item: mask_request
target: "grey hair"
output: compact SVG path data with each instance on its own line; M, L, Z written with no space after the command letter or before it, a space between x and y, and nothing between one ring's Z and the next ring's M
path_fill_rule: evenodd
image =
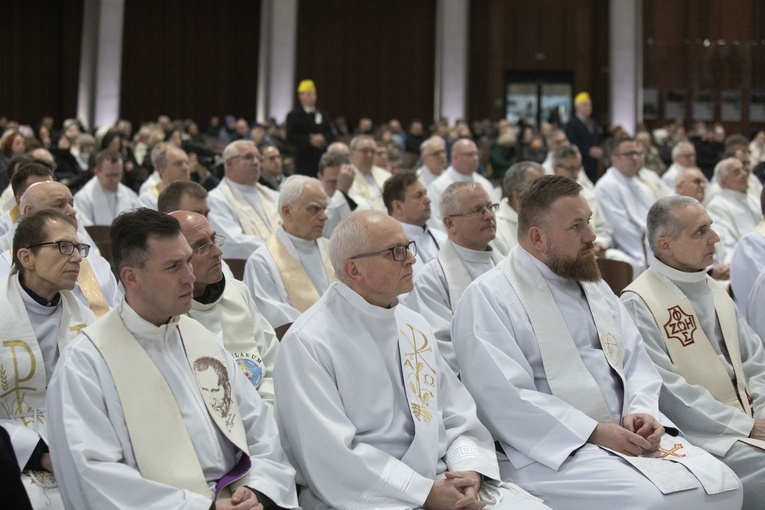
M345 164L349 164L349 159L347 155L343 153L327 151L321 157L318 164L318 172L323 173L324 169L328 167L335 167L340 166Z
M451 184L445 189L440 198L440 205L439 209L442 218L458 212L462 205L462 202L459 196L459 191L465 189L470 191L478 189L483 189L479 183L472 181L458 181Z
M681 183L684 177L685 173L687 173L687 171L693 170L697 170L702 171L696 166L685 167L683 166L679 166L678 165L677 170L675 177L675 182L677 183Z
M278 211L280 216L284 219L282 209L284 205L291 205L297 202L300 198L306 186L312 184L324 192L323 184L318 179L303 175L292 175L285 179L280 187L278 201Z
M365 134L361 134L356 136L352 138L349 144L349 146L351 150L355 150L359 142L366 139L372 140L374 143L374 137L370 135Z
M445 140L441 136L435 135L428 138L421 143L419 148L421 157L424 157L431 146L437 142L443 142L445 147Z
M674 146L672 150L671 157L673 161L677 158L679 151L684 148L689 148L694 149L694 153L695 151L695 147L692 143L688 142L680 142Z
M545 136L545 141L547 145L550 145L550 143L554 138L557 134L558 135L562 133L565 134L564 130L559 128L555 128L546 135Z
M670 196L662 198L655 202L649 210L647 217L647 235L649 246L654 255L659 258L658 240L663 237L676 240L686 226L677 215L677 209L685 208L699 203L695 198L684 196Z
M159 158L163 152L166 157L166 151L170 144L164 141L156 143L152 148L150 158L152 165L155 169L158 168L157 162Z
M376 216L389 217L380 211L357 210L342 220L333 231L329 244L329 250L330 260L338 280L347 283L347 279L343 271L343 267L346 260L355 255L367 252L371 249L372 239L375 233L367 228L368 219Z
M740 161L736 158L731 157L722 160L718 162L714 168L714 177L717 183L719 184L728 177L729 170L729 166L734 163Z
M228 144L224 149L222 156L224 163L231 159L239 154L238 147L244 145L250 145L256 147L255 143L250 140L237 140Z
M576 145L568 145L559 147L554 151L552 158L552 163L554 167L562 164L564 159L575 157L581 161L581 153Z
M525 180L527 171L531 168L535 169L543 175L545 174L545 170L540 164L529 161L525 161L512 165L507 171L503 180L503 193L506 198L512 196L512 192L521 188Z

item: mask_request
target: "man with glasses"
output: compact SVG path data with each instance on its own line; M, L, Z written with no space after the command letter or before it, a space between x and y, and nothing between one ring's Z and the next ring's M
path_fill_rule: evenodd
M190 180L190 164L188 156L184 150L171 144L166 144L156 155L152 152L152 158L159 176L159 181L153 186L143 191L138 198L138 204L139 206L157 210L157 205L158 197L161 192L168 184L178 181L186 181Z
M375 166L374 161L376 146L374 138L369 135L358 135L350 141L350 161L356 175L348 194L358 205L360 209L384 211L386 210L382 197L382 191L384 184L392 175L388 170Z
M356 211L335 228L330 244L332 264L338 278L317 303L296 321L282 342L274 373L278 415L284 448L299 472L298 483L304 487L300 500L303 508L348 508L362 503L370 508L482 508L479 499L502 498L495 508L542 509L547 507L520 492L513 493L499 488L496 459L491 438L476 417L472 400L439 354L437 343L425 318L398 303L397 296L412 290L412 271L416 250L396 219L375 211Z
M191 262L195 278L194 287L194 298L187 315L201 323L216 336L226 350L232 355L251 383L266 402L273 405L274 397L272 371L277 352L278 342L275 332L258 310L246 286L240 281L226 275L223 265L221 248L226 238L215 233L206 218L194 212L177 211L170 214L179 221L182 232L192 250Z
M446 232L444 224L440 215L440 207L441 195L450 184L457 181L474 181L481 185L493 202L499 202L500 197L489 180L477 173L479 161L479 153L476 145L472 140L464 138L458 140L452 145L451 154L451 164L438 178L434 180L428 188L428 195L436 208L429 222L430 227Z
M332 150L332 146L348 148L340 142L334 142L330 148L319 160L317 177L321 181L328 199L328 203L326 213L328 217L324 227L323 236L329 240L334 229L342 219L348 215L359 206L348 194L355 177L355 173L350 164L349 158L346 153Z
M451 341L451 323L454 311L464 291L470 283L497 264L503 256L489 245L496 235L496 215L500 204L492 203L485 190L476 182L453 182L442 195L441 206L442 217L448 233L448 241L444 242L436 258L430 261L415 278L413 291L405 298L405 304L425 317L438 341L439 351L455 374L459 376L459 368Z
M643 165L643 154L642 149L633 138L624 138L615 142L611 156L612 165L595 185L595 195L606 219L613 228L613 241L615 246L636 262L639 273L643 271L648 263L644 244L647 212L656 199L652 190L637 176Z
M240 140L231 143L223 150L225 176L217 187L210 192L208 200L211 210L209 218L214 229L226 237L228 241L223 252L224 258L246 259L268 239L281 223L277 208L278 193L258 183L260 177L262 160L259 150L252 141Z
M279 211L283 224L247 260L243 280L249 289L259 310L278 333L280 337L298 316L317 301L335 279L330 263L327 240L321 237L326 219L327 198L320 180L295 174L286 179L279 195Z
M538 163L526 161L511 166L507 171L503 179L503 192L504 196L500 203L496 216L497 224L497 231L495 239L490 244L504 257L517 244L518 208L518 197L523 186L530 182L543 176L545 171Z
M293 470L282 451L272 409L263 401L232 357L205 326L184 315L190 310L194 296L193 252L174 217L144 208L121 214L112 225L112 259L126 294L119 306L88 327L65 350L49 387L49 413L52 432L51 454L66 508L118 508L127 510L152 508L247 509L297 508Z
M662 176L663 183L670 189L675 189L677 177L681 169L687 168L696 167L696 151L694 145L689 142L678 142L672 150L672 163Z
M420 147L420 156L422 164L416 171L419 179L425 187L427 189L430 184L443 173L447 166L447 161L446 142L441 136L435 135L423 141Z
M76 223L72 218L53 210L42 210L21 218L15 231L13 242L13 271L0 279L0 329L2 333L0 344L0 424L9 431L14 451L22 471L22 480L34 508L64 508L56 483L48 447L48 419L46 415L46 390L62 351L85 326L95 321L95 316L72 292L84 259L88 255L90 247L78 241Z
M122 212L136 207L138 197L134 191L121 183L123 172L123 161L120 153L112 150L105 150L97 153L93 171L94 175L75 195L75 207L78 212L78 221L85 227L95 225L101 225L110 226L113 220Z

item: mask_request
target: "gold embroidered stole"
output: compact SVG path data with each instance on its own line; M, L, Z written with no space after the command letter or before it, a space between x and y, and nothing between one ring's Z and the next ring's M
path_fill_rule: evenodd
M667 277L650 268L624 290L638 294L648 307L664 340L670 358L679 373L690 384L699 385L707 389L717 401L736 408L750 416L754 416L741 360L735 306L720 285L707 276L707 284L712 292L715 309L725 344L735 376L735 386L702 328L697 315L689 299L685 296L679 297L679 290Z
M83 331L99 350L109 369L120 399L133 451L139 471L144 478L199 494L206 497L212 496L177 402L164 377L138 341L126 327L119 313L120 307L112 310ZM232 393L230 377L214 336L202 325L190 318L183 316L178 319L177 325L190 367L209 415L223 434L245 455L249 456L246 437L235 397ZM212 401L210 389L205 387L200 379L207 369L222 370L218 375L218 395L231 395L226 407Z
M310 279L300 259L292 256L278 237L275 232L268 239L265 244L277 266L291 305L302 313L315 303L321 297ZM320 245L320 250L323 259L325 272L329 285L335 281L334 273L328 255L328 241L322 237L316 240Z
M454 248L451 241L447 240L443 245L439 251L437 257L446 277L451 309L454 312L461 296L473 280L468 272L464 262ZM501 257L497 250L492 250L492 259L495 265L501 261Z
M18 204L15 204L11 210L10 208L9 215L11 220L13 224L16 224L20 215L20 212Z
M265 222L256 211L237 190L233 189L228 183L227 179L223 178L218 187L226 198L229 203L234 209L245 234L255 236L265 241L275 229L281 225L281 220L278 214L278 208L277 201L263 190L260 186L256 185L255 188L259 192L264 211L267 217Z
M158 197L161 192L166 186L166 184L161 180L154 185L152 189L155 196L155 197L159 198Z
M83 258L80 265L80 271L77 280L82 291L89 303L89 307L96 317L100 317L110 310L105 297L92 268L87 259Z
M349 193L350 197L358 196L373 205L373 209L385 211L386 209L381 197L377 193L375 189L370 185L365 176L361 171L354 167L356 174L355 178ZM385 183L390 176L386 171L373 166L369 173L381 191Z

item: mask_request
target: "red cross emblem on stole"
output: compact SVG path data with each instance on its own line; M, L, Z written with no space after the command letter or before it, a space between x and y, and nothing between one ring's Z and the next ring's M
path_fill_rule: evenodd
M695 341L693 336L697 326L694 317L685 313L678 305L668 309L669 319L663 327L668 338L673 338L679 341L683 347L693 344Z

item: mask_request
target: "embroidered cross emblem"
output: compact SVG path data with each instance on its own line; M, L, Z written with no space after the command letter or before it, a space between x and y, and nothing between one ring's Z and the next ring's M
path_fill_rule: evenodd
M696 329L695 317L685 313L678 305L668 309L669 319L664 326L664 331L668 338L673 338L679 341L684 348L696 342L693 337Z
M670 456L675 457L681 458L686 456L685 454L675 453L683 448L683 444L674 444L673 448L669 449L664 449L659 446L658 452L663 454L657 458L663 459Z

